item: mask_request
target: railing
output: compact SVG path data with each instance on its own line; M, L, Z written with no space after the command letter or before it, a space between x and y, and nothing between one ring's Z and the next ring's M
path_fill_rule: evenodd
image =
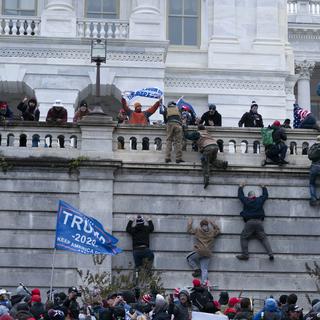
M41 21L39 17L33 17L11 16L0 16L0 35L26 36L38 36L40 32L40 21Z
M7 150L11 157L15 150L22 148L32 151L42 149L42 156L46 154L45 147L57 150L64 149L72 149L84 155L88 151L81 146L86 138L90 137L90 152L96 152L96 154L108 153L108 158L111 154L114 159L126 162L134 162L139 163L164 161L166 145L166 131L164 125L145 126L117 125L112 121L108 124L98 125L97 134L92 134L94 124L91 120L89 127L85 122L81 122L77 125L70 124L55 127L44 123L19 122L0 128L0 148L1 154L5 155ZM264 147L261 141L261 134L259 129L251 128L226 128L209 128L209 131L217 141L221 156L225 158L231 163L241 165L259 165L264 158ZM310 162L306 156L309 148L316 140L317 133L313 130L289 129L287 133L287 140L289 160L292 165L309 166ZM189 141L184 142L184 159L189 162L200 162L196 145ZM109 140L113 143L107 146L105 142ZM187 130L196 130L196 127L191 127ZM98 140L103 136L107 140Z
M123 39L128 38L129 34L129 25L128 21L114 20L109 20L83 19L77 21L77 34L79 37L92 38Z
M297 1L295 0L288 0L287 3L287 13L290 14L297 14Z
M57 148L80 149L81 145L81 136L79 128L71 124L59 127L53 127L43 123L37 123L36 127L30 123L20 123L12 127L11 125L0 128L0 149L16 147L35 148Z

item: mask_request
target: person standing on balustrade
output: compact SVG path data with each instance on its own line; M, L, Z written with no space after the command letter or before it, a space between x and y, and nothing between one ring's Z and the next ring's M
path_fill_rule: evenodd
M263 122L262 116L257 112L258 108L258 104L254 101L253 100L249 112L244 113L240 120L238 124L239 127L242 127L244 123L244 127L264 127Z
M214 104L209 104L209 111L205 112L201 117L199 124L203 124L203 122L205 126L221 126L222 124L222 119L221 114L217 111L216 110L216 105Z

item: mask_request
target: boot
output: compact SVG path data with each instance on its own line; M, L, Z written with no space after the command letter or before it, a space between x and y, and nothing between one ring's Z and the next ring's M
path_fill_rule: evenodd
M249 256L244 254L239 254L241 255L236 255L236 258L240 260L248 260L249 258Z
M194 272L192 274L193 277L196 278L201 276L201 269L198 269L194 270Z

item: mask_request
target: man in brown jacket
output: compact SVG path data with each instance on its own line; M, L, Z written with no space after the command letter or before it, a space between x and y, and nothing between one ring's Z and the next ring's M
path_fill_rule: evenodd
M194 270L192 274L195 278L201 276L202 283L206 282L208 278L208 267L212 253L211 251L211 247L214 241L214 238L220 234L220 229L214 221L203 219L200 223L200 228L193 228L193 221L191 217L188 222L187 232L194 235L195 237L194 251L188 254L187 261Z
M201 159L203 171L204 181L204 188L206 188L209 184L210 167L211 165L215 167L225 169L229 166L227 161L222 161L217 159L217 154L219 149L216 140L211 136L203 125L198 125L198 131L185 132L184 134L185 138L191 140L196 141L199 151L202 155Z

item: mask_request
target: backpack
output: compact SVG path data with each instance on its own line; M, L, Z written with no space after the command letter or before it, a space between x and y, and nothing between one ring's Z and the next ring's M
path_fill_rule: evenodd
M320 159L320 143L317 143L313 144L310 148L308 152L308 156L309 160L314 161L319 161Z
M272 128L268 127L266 128L261 128L262 143L264 146L268 146L273 144L273 139L272 135L274 130Z
M211 298L208 291L206 290L205 290L201 292L196 292L193 299L192 300L193 305L194 305L201 311L205 310L206 306L211 299Z

